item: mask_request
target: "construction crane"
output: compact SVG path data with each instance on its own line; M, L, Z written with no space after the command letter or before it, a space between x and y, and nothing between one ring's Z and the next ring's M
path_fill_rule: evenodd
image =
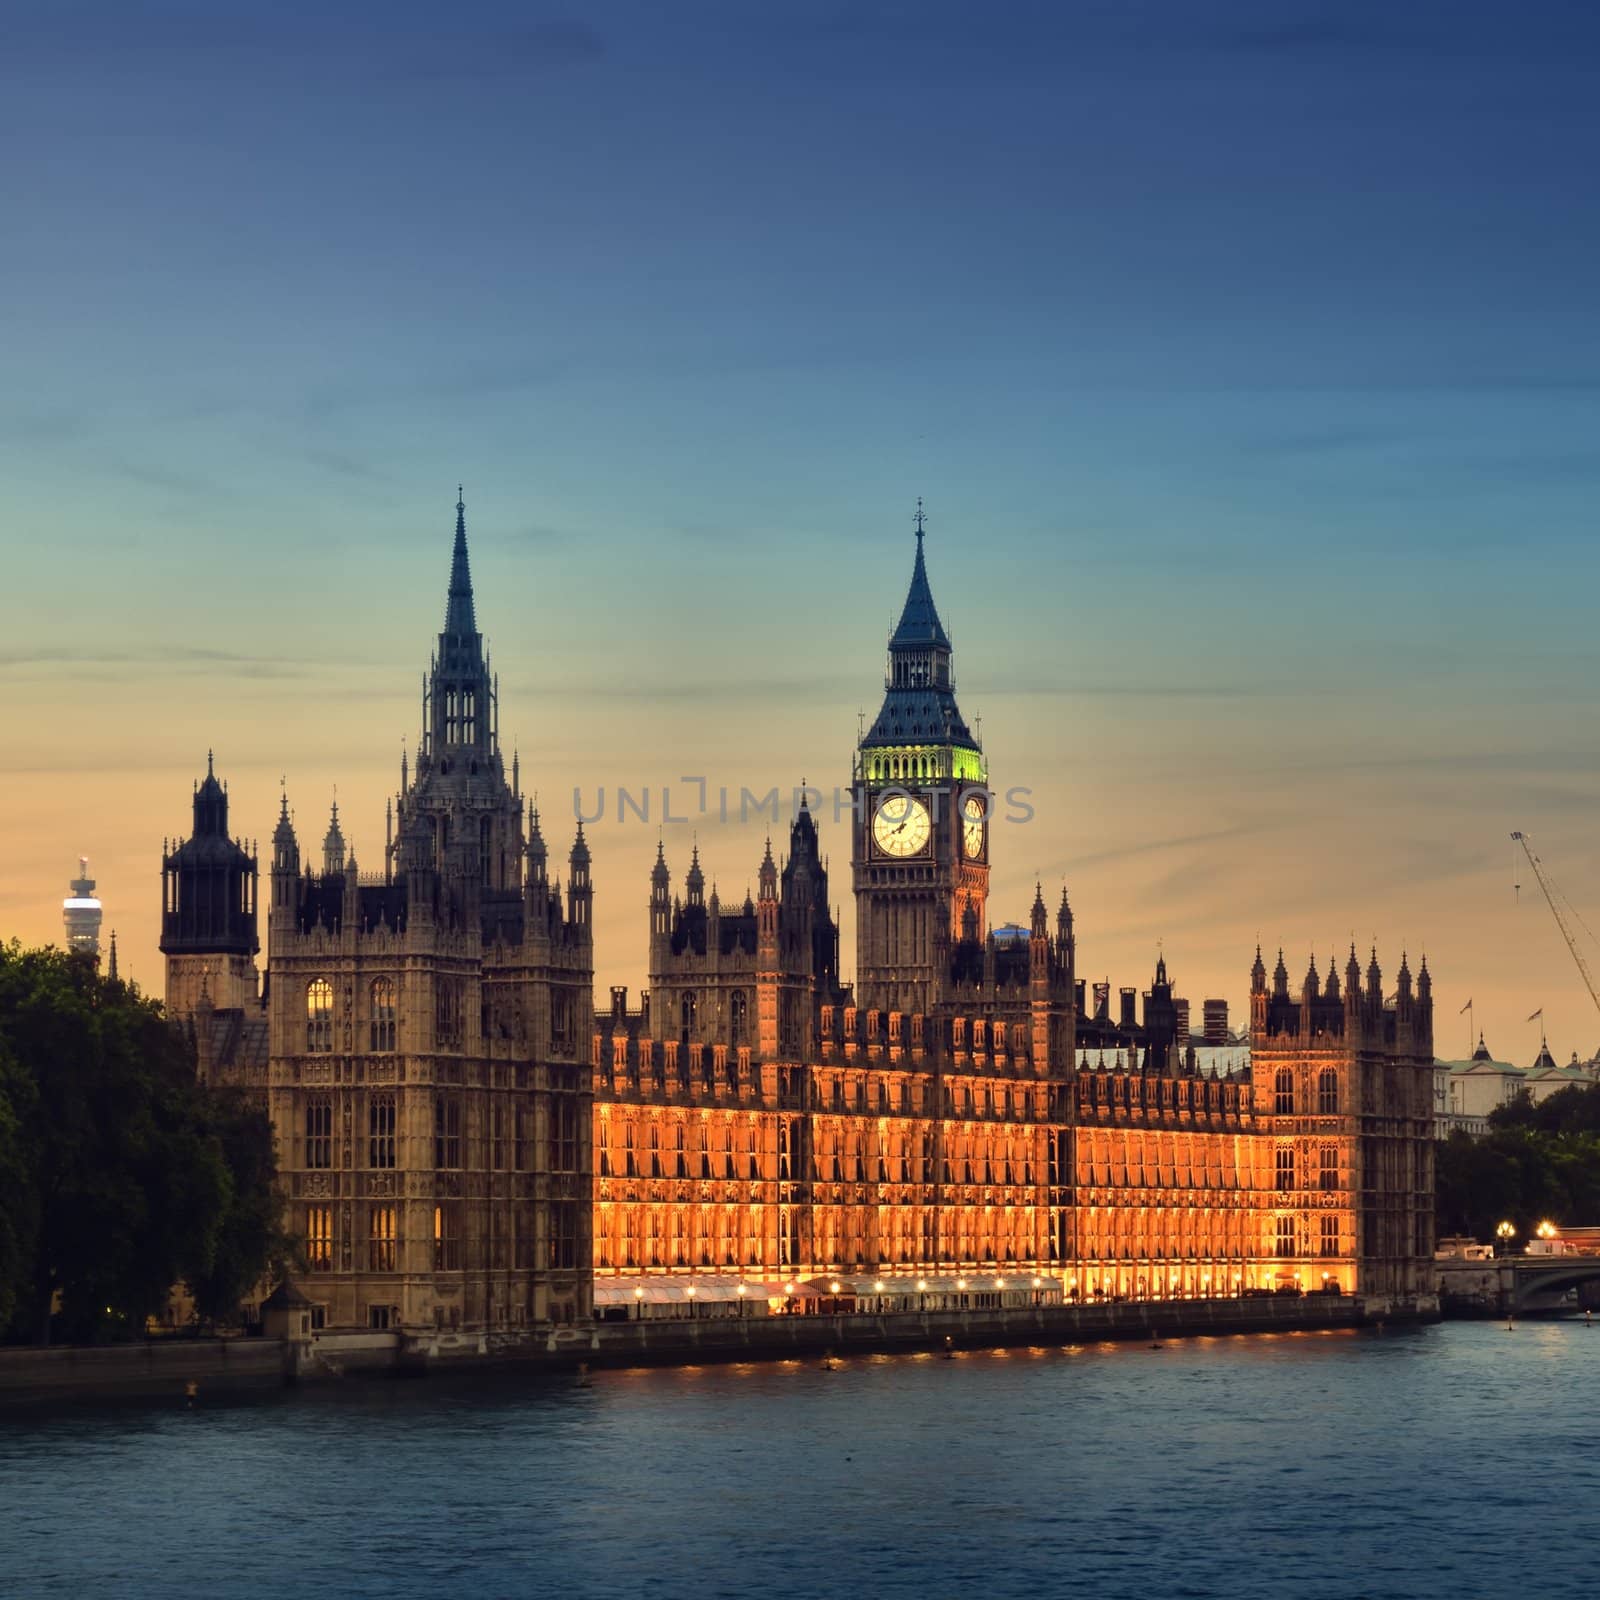
M1558 892L1549 878L1539 857L1534 851L1524 833L1513 830L1511 839L1522 848L1596 1008L1600 1012L1600 997L1594 977L1571 928L1558 903Z

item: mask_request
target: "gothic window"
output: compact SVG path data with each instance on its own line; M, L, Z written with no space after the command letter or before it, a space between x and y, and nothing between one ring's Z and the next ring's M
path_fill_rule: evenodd
M1319 1188L1323 1191L1336 1191L1339 1186L1338 1155L1337 1146L1327 1145L1321 1148L1319 1154Z
M460 980L442 978L437 981L436 996L436 1038L440 1048L459 1048L462 1041L462 997Z
M637 1177L637 1165L634 1141L634 1128L631 1121L624 1125L624 1175L630 1178Z
M369 1104L369 1166L376 1169L390 1169L396 1166L396 1101L393 1095L382 1094L373 1096Z
M310 1169L329 1169L332 1165L332 1134L333 1108L331 1098L319 1095L308 1099L305 1109L305 1168Z
M1289 1216L1280 1216L1276 1220L1275 1254L1280 1258L1292 1258L1295 1254L1295 1219Z
M332 1019L333 990L330 982L324 978L316 978L308 985L306 993L307 1035L307 1052L324 1053L332 1051L333 1037Z
M735 1047L744 1041L747 1015L747 999L744 991L737 989L732 992L730 1003L730 1040Z
M788 1180L792 1177L791 1166L791 1123L786 1120L780 1120L778 1127L778 1160L780 1180Z
M573 1031L573 1008L571 995L565 992L557 992L552 995L551 1006L551 1036L553 1046L564 1049L571 1043Z
M1320 1114L1327 1115L1337 1114L1339 1110L1338 1077L1336 1071L1331 1068L1325 1068L1320 1072L1318 1084L1318 1109Z
M658 1178L662 1177L660 1147L660 1131L657 1125L652 1124L650 1131L650 1177Z
M505 1165L505 1107L503 1101L496 1100L492 1107L491 1118L491 1167L495 1170L503 1170Z
M435 1166L439 1169L455 1169L461 1167L461 1102L456 1096L441 1094L435 1097Z
M396 1265L396 1208L391 1205L374 1205L369 1210L369 1249L368 1270L376 1272L394 1272Z
M396 1048L396 1018L395 985L390 978L378 978L371 986L372 1015L370 1033L372 1052L393 1052Z
M526 1170L528 1135L528 1126L531 1114L526 1107L520 1104L515 1107L513 1137L513 1170L521 1171Z
M331 1272L333 1264L333 1209L328 1206L312 1206L307 1208L306 1239L306 1256L309 1269L315 1272Z
M686 1161L685 1140L685 1131L681 1123L674 1128L674 1176L681 1179L688 1176Z
M579 1202L571 1200L554 1201L550 1208L550 1267L558 1269L571 1269L578 1267L579 1237Z
M1339 1255L1339 1219L1337 1215L1325 1215L1320 1218L1320 1246L1319 1253L1325 1257Z
M491 820L486 816L480 819L479 848L481 881L484 887L492 887L492 868Z
M680 1040L682 1044L687 1045L694 1029L696 1018L696 996L692 991L682 995L680 1006Z
M461 1268L461 1245L459 1203L438 1203L434 1209L434 1268L438 1271L455 1271Z
M553 1096L551 1108L552 1132L552 1171L565 1173L576 1172L579 1167L578 1108L575 1100L567 1096Z
M1285 1145L1277 1147L1275 1154L1276 1187L1279 1192L1293 1191L1295 1184L1295 1152L1293 1146Z
M1294 1075L1290 1068L1282 1068L1277 1071L1275 1078L1275 1113L1280 1114L1294 1114Z

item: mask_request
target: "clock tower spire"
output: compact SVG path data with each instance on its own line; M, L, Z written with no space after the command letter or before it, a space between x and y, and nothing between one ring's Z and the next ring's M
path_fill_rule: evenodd
M925 516L919 499L916 515L916 550L910 584L900 618L890 637L883 706L857 746L853 776L854 821L852 864L857 907L858 1004L871 1008L931 1014L944 991L950 946L964 935L973 914L982 935L988 883L988 774L978 739L964 721L954 695L951 642L933 599L924 554Z

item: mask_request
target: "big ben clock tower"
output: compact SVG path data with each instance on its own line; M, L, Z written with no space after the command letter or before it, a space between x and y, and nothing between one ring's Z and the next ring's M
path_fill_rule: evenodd
M955 701L951 669L952 647L931 595L923 556L924 520L919 500L916 518L916 556L905 607L889 641L884 704L857 747L853 776L854 819L852 863L857 912L858 1004L863 1007L929 1014L938 1006L948 974L951 945L965 935L983 936L989 872L989 805L986 767L979 743L965 723Z

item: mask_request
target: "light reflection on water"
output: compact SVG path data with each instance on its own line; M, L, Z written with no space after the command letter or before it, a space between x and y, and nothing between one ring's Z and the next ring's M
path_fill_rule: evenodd
M838 1356L831 1372L818 1361L595 1373L591 1386L501 1376L324 1386L240 1404L78 1410L60 1417L0 1416L0 1590L9 1595L386 1594L1053 1596L1373 1596L1553 1594L1592 1587L1585 1523L1595 1503L1600 1334L1578 1322L1459 1324L1380 1336L1344 1332L1163 1340L1161 1348L1103 1344L930 1356Z

